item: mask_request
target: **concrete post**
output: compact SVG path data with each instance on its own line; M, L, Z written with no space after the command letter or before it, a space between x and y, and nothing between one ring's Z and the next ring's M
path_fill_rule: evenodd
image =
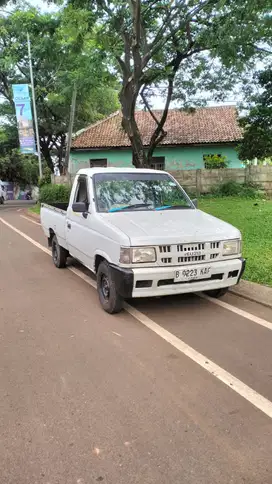
M198 198L201 194L202 190L202 181L201 179L202 171L201 169L197 169L196 172L196 195Z

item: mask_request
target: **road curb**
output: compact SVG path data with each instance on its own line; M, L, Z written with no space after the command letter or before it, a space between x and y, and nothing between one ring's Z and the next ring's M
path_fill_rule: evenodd
M251 282L243 280L242 279L238 285L230 289L230 292L236 295L257 303L261 304L270 308L272 308L272 288L270 287Z

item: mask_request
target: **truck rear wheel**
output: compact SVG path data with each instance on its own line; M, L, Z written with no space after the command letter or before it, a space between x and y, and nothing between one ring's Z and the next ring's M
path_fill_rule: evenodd
M223 296L228 292L229 288L227 286L226 288L222 288L208 291L205 291L205 295L206 294L211 297L215 298L219 298Z
M4 198L2 195L0 198L0 204L4 204Z
M123 307L123 298L119 295L117 291L115 282L112 276L111 268L107 262L103 261L99 265L97 273L97 287L100 303L105 311L111 314L117 313L121 311Z
M65 249L59 245L56 235L54 235L52 239L52 257L54 264L57 268L62 268L66 267L66 263L68 254L66 250L67 249Z

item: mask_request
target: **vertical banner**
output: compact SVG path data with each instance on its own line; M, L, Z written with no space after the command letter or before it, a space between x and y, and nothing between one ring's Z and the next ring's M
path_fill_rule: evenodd
M18 129L19 135L20 149L21 153L27 154L36 153L35 141L32 118L31 104L29 94L29 89L27 84L19 84L17 85L12 85L13 93L13 97L15 105L17 122Z

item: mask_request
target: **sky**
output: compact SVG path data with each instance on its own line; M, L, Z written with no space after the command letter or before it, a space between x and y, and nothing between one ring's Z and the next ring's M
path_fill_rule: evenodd
M43 11L55 11L58 9L56 5L47 5L49 4L45 1L41 0L29 0L26 2L42 10Z

